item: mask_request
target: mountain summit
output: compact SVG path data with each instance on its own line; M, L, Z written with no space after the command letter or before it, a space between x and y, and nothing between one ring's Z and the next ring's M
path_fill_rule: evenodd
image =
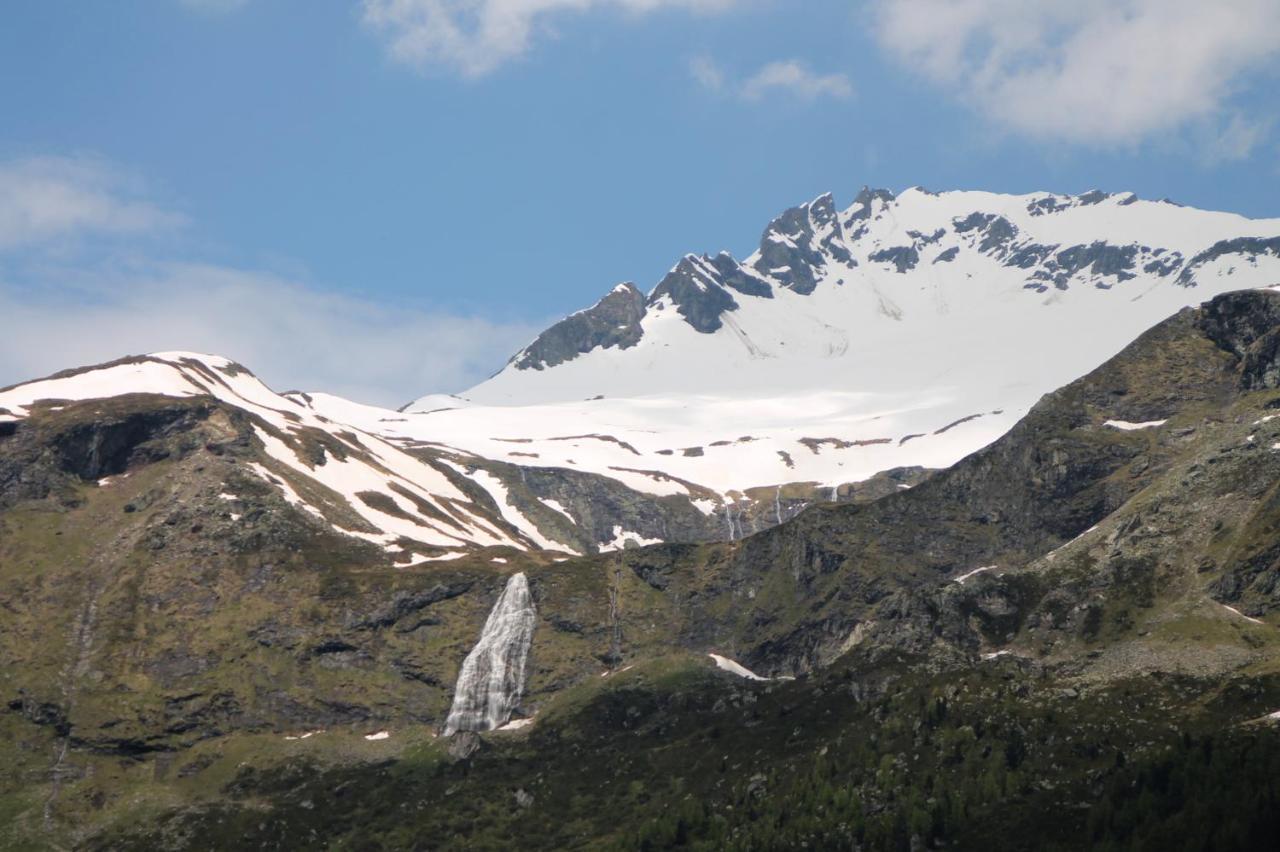
M552 326L514 356L503 371L462 395L427 397L408 406L400 421L382 426L404 439L441 441L482 455L633 478L632 487L681 490L679 483L696 483L717 493L726 505L753 490L807 482L835 498L842 487L894 469L947 467L1002 435L1044 394L1094 369L1155 323L1225 291L1280 285L1280 220L1258 220L1096 191L1080 195L931 192L917 188L898 193L866 188L842 211L829 194L784 212L765 227L757 249L742 262L728 254L683 256L645 296L631 284L618 285L597 304Z
M1224 291L1280 285L1280 220L1256 220L1098 192L1077 196L863 190L846 210L827 194L774 218L750 257L685 255L648 294L620 283L593 306L558 322L517 354L502 372L463 395L424 397L397 413L318 393L275 394L240 366L213 356L167 353L64 374L0 392L0 428L59 414L65 402L140 395L211 397L247 422L257 477L331 529L377 546L397 564L454 560L486 548L583 555L660 542L735 540L783 522L814 503L860 501L910 487L1004 435L1041 396L1095 369L1148 327Z
M643 300L631 285L621 285L597 304L556 324L514 357L504 371L462 396L485 405L576 400L600 394L631 397L676 392L716 393L809 388L866 390L917 385L920 379L1033 384L1040 393L1084 373L1163 316L1225 290L1280 282L1280 220L1257 220L1096 191L1076 197L1039 193L1018 196L976 192L934 193L917 187L899 194L866 188L841 212L830 193L781 214L765 228L756 251L740 262L728 253L684 256ZM1035 356L1006 358L1015 351Z

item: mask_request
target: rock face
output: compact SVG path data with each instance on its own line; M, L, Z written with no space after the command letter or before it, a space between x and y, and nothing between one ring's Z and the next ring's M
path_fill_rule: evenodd
M526 683L526 664L536 620L536 614L525 573L516 573L511 576L486 621L480 639L463 662L454 691L454 701L444 728L446 737L460 731L488 731L506 724L520 701Z
M621 555L624 565L675 600L696 595L703 618L685 621L682 642L695 647L736 648L735 658L761 674L794 674L822 666L855 647L922 654L937 666L984 648L1024 643L1039 655L1071 654L1100 635L1135 637L1143 618L1235 618L1223 603L1255 618L1279 609L1275 535L1264 531L1275 517L1274 496L1280 473L1273 380L1274 334L1280 330L1280 294L1247 291L1218 297L1200 310L1184 312L1151 330L1103 367L1043 399L1007 436L915 488L859 507L818 506L790 522L731 547L651 548ZM1152 639L1140 653L1126 645L1123 666L1174 666L1171 647ZM725 585L711 585L700 566L713 564Z
M1280 221L1257 221L1095 191L1078 196L1052 195L1003 196L977 192L932 193L916 187L903 193L864 188L845 211L838 210L831 193L783 212L765 228L756 251L741 263L725 251L714 257L685 255L646 297L625 284L600 303L561 322L514 358L507 373L557 366L608 347L632 349L664 327L662 311L672 309L698 334L720 333L726 313L759 311L781 323L795 310L774 298L781 292L810 297L832 288L873 289L883 305L904 304L900 293L935 288L948 266L1004 282L1029 305L1041 305L1035 295L1120 288L1134 294L1157 284L1219 291L1247 286L1256 278L1280 275ZM823 302L824 321L856 334L862 318L842 315ZM984 299L983 292L955 292L931 306L944 314L959 300ZM510 376L470 394L482 398L519 380ZM923 305L900 313L886 308L898 320L920 313ZM652 356L636 354L632 361L648 363ZM1147 317L1148 324L1159 320L1159 313Z
M107 814L134 801L131 783L169 771L191 780L238 778L244 753L271 760L309 733L308 747L336 755L374 731L390 730L389 748L417 730L485 731L506 721L517 704L532 710L601 688L593 722L665 743L702 704L717 731L746 728L726 712L749 714L758 688L777 698L779 751L794 742L796 695L848 708L891 697L903 683L925 684L909 705L945 716L935 685L958 675L1007 684L999 701L1042 719L1043 698L1090 702L1136 682L1195 683L1194 694L1268 713L1272 696L1252 680L1280 661L1280 450L1275 340L1280 331L1280 293L1252 291L1225 295L1165 320L1090 374L1046 396L1011 432L952 467L908 488L889 477L864 505L817 504L771 529L725 542L638 547L573 559L504 546L470 552L454 560L393 566L379 544L342 534L254 471L264 458L256 422L240 408L205 397L41 402L0 443L0 593L0 754L15 770L0 777L0 794L26 815L49 801L54 820L79 826L100 796ZM801 676L714 693L679 666L710 653L729 657L764 677ZM518 735L532 754L586 755L589 750L559 727L539 740L539 725L566 718L556 711ZM454 738L454 756L480 763L503 735ZM676 690L660 713L627 677L651 664L643 682ZM521 779L504 781L503 802L521 788L536 794L529 814L562 800ZM140 423L124 442L86 437L97 422L112 436L120 422ZM119 460L125 468L103 481L85 479ZM888 728L894 709L859 724Z
M722 283L720 270L708 259L687 256L658 284L651 295L649 302L654 305L672 305L688 324L700 333L709 334L722 327L722 314L738 309L738 304Z
M591 308L572 315L556 324L542 334L528 347L511 360L517 369L545 369L568 361L580 354L599 348L627 348L636 344L641 334L640 321L645 313L645 298L630 282L619 285Z

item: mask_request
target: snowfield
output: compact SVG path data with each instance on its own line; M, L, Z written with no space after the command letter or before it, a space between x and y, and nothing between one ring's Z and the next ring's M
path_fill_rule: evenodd
M900 194L865 192L848 208L837 211L828 195L786 213L765 230L759 251L745 259L687 256L647 295L620 284L605 299L635 299L635 321L618 322L599 305L574 314L575 323L597 322L595 337L547 362L544 354L579 332L540 337L494 377L462 394L425 396L397 412L320 393L279 395L226 358L171 351L0 391L0 423L22 421L36 404L139 394L215 397L255 415L265 460L253 470L291 502L318 517L328 517L295 484L308 480L347 503L365 527L340 529L398 554L405 538L425 546L410 564L458 558L474 547L499 546L578 553L556 528L580 523L565 502L543 496L538 507L516 507L506 482L472 463L485 460L598 474L654 498L685 498L705 517L722 513L732 530L733 503L747 490L810 482L824 493L898 467L945 468L1003 435L1042 396L1099 366L1148 328L1179 310L1226 291L1280 283L1280 220L1256 220L1120 195L1004 195L912 189ZM598 551L648 544L663 540L611 523L593 534ZM299 448L308 434L323 433L347 451L315 466ZM1158 428L1165 422L1105 421L1094 426L1128 431ZM422 447L444 448L453 460L431 465L411 453Z

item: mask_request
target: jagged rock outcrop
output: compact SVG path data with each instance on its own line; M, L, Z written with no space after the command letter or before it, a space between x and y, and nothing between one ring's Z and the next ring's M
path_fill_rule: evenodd
M639 324L645 313L645 297L631 283L619 285L592 307L569 316L544 332L531 344L511 359L518 369L545 369L565 362L580 354L598 348L628 348L638 341L642 332Z
M649 303L653 305L669 302L694 329L705 334L712 333L722 326L721 316L726 312L738 309L738 304L718 279L721 273L708 259L687 256L660 282L651 295Z

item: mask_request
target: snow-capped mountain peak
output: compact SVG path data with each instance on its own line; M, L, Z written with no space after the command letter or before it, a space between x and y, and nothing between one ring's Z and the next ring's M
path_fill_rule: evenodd
M252 423L253 471L311 516L385 548L396 559L448 559L485 546L582 553L660 541L735 538L786 519L814 501L860 499L913 485L930 469L944 468L1002 435L1043 395L1090 371L1169 315L1228 290L1280 285L1280 220L1257 220L1106 193L1006 195L910 189L899 194L866 188L842 211L828 194L786 211L765 227L758 248L741 261L729 253L684 255L647 294L628 282L548 329L488 381L459 395L425 397L395 413L322 394L275 394L240 366L216 357L164 352L63 374L0 392L0 429L12 432L27 418L55 415L63 403L135 394L212 398L245 411Z
M1273 280L1280 253L1280 220L1257 220L1093 190L1077 197L1042 193L1018 196L976 192L935 193L918 187L899 193L865 187L843 211L829 193L784 212L765 227L757 249L741 262L728 253L683 256L642 302L632 290L624 301L616 294L552 327L498 375L463 396L487 403L552 402L602 394L620 396L783 385L828 388L832 381L809 361L843 360L846 374L887 347L916 345L915 338L970 332L977 323L988 334L1003 335L1006 324L1067 328L1076 312L1114 315L1118 334L1100 343L1108 353L1169 312L1221 291ZM1083 360L1068 358L1069 379L1095 365L1092 346L1076 344ZM716 339L714 346L698 340L691 333Z

